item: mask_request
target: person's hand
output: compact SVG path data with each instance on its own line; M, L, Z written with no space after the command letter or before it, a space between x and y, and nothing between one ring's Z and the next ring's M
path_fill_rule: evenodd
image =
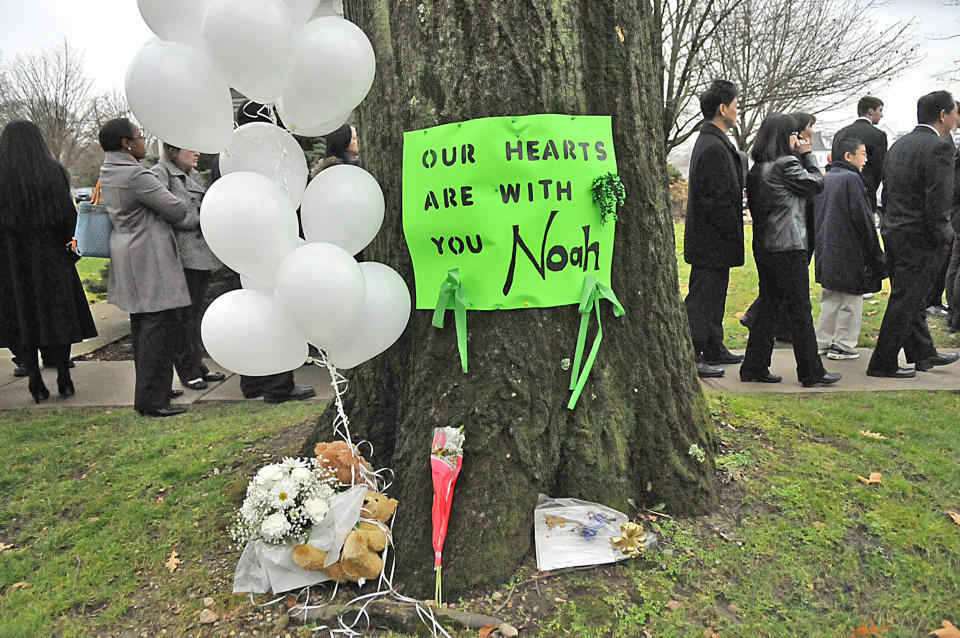
M802 155L803 154L811 151L812 149L811 141L803 138L795 134L791 134L790 139L791 149L795 152Z

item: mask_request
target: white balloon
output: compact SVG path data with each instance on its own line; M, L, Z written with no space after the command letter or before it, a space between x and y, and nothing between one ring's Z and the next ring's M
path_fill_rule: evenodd
M297 129L296 134L302 137L318 137L327 135L335 131L345 124L353 112L351 111L336 117L329 121L307 128L301 127ZM278 103L277 108L280 119L285 122L282 110Z
M373 48L363 31L351 22L340 18L329 17L312 20L299 30L294 41L293 66L278 103L285 125L293 132L299 134L299 129L311 129L351 110L361 102L371 87L375 74L375 58Z
M359 265L365 279L366 291L365 301L357 319L349 332L328 350L329 359L338 368L351 368L376 356L391 346L403 332L409 320L411 309L411 299L409 290L401 276L388 266L375 262L364 262Z
M152 40L142 47L128 67L125 84L127 101L135 117L146 130L172 145L205 153L217 153L228 145L233 129L233 108L229 87L201 51L181 43Z
M201 231L207 243L216 256L233 270L267 286L272 286L280 263L298 246L298 222L294 206L281 186L263 175L250 172L237 172L222 177L211 186L204 197L201 205L200 222Z
M137 0L138 8L143 19L152 32L163 40L181 42L201 49L204 43L201 34L201 26L203 17L210 0Z
M349 332L361 309L365 296L365 284L362 272L354 259L342 249L331 244L321 243L311 243L298 248L284 260L277 272L274 293L285 310L310 343L325 350Z
M265 104L273 103L279 96L291 67L294 35L297 31L289 11L281 0L211 0L203 20L202 34L207 46L207 52L214 65L231 86L250 99Z
M272 296L273 292L273 288L245 275L239 274L241 287L246 290L254 290L266 293Z
M296 25L301 26L309 20L320 3L320 0L284 0Z
M301 218L304 234L308 242L324 242L338 245L352 255L361 251L378 233L383 221L385 205L382 191L375 178L362 168L351 165L342 164L330 167L319 173L309 184L303 196Z
M300 205L308 177L308 171L306 159L302 149L290 133L275 125L263 122L251 122L236 129L227 148L221 151L219 166L222 175L243 171L253 172L266 176L281 185L287 193L295 208Z
M306 341L270 294L255 290L235 290L223 294L212 302L204 314L201 324L201 336L205 349L218 364L227 369L240 374L258 376L286 372L300 367L308 355L308 346Z

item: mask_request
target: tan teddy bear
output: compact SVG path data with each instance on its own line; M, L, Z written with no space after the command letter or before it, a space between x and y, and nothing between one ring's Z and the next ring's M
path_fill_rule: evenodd
M369 484L362 476L361 468L370 471L371 467L369 463L345 441L321 442L316 445L315 452L320 465L332 471L341 485L364 484Z
M328 553L305 544L296 546L293 550L292 556L294 561L302 570L322 570L333 579L339 582L353 581L358 582L362 579L370 580L379 576L383 569L383 561L379 554L385 549L389 541L387 523L394 513L398 505L398 501L368 489L361 514L361 520L356 529L350 532L345 541L339 560L328 567L322 567Z

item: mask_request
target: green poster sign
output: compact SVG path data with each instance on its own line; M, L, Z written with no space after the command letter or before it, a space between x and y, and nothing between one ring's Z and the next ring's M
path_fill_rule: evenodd
M449 271L457 269L469 311L559 306L580 303L587 275L609 287L615 226L612 218L602 224L599 206L594 203L590 187L596 177L617 171L609 116L544 115L485 118L404 133L403 153L403 229L415 271L416 309L434 309Z

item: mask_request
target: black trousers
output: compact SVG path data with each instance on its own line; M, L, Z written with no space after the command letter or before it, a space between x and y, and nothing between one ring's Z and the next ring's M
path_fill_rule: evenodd
M814 382L822 378L825 372L817 352L817 345L812 316L809 287L808 257L806 250L772 252L754 251L759 277L759 312L750 330L744 362L741 367L741 376L759 376L768 373L774 344L774 325L778 312L783 312L791 337L799 382Z
M253 398L262 395L268 395L281 396L289 394L295 387L294 376L292 371L263 376L240 376L240 387L243 394L246 398Z
M942 249L924 248L917 239L899 233L883 237L887 267L891 284L891 294L882 322L875 349L867 368L879 372L890 372L898 370L898 353L903 348L908 362L916 362L935 355L936 351L926 323L925 308L928 302L930 286L941 266L938 257L943 253Z
M169 398L173 377L173 366L172 355L178 344L177 332L179 324L177 317L178 309L144 313L131 313L130 317L136 376L134 408L139 411L169 407Z
M951 255L948 263L948 267L946 279L946 292L947 302L949 306L948 317L949 325L952 330L960 330L960 233L954 237L952 245Z
M924 308L932 306L938 306L942 305L943 297L946 287L946 283L950 259L950 246L946 246L936 252L935 259L937 267L934 271L934 277L931 288L925 302Z
M722 324L729 279L729 268L724 267L716 268L692 264L689 279L689 290L685 303L694 348L699 360L711 360L727 352L723 343L724 333Z
M202 359L203 352L200 335L200 327L205 299L212 275L212 271L188 269L184 268L184 272L192 305L177 310L177 318L179 325L177 332L179 339L175 350L172 355L173 364L182 383L202 377L209 372Z

